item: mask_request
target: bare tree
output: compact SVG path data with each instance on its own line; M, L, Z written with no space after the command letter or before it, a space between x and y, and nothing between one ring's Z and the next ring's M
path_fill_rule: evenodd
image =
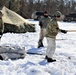
M6 5L7 5L8 1L9 0L0 0L0 6L1 8Z
M20 15L25 18L28 18L28 14L27 11L28 13L28 8L27 1L25 0L21 0L20 3L21 4L20 11Z
M31 18L31 14L35 11L43 11L47 10L49 13L53 15L53 13L57 10L61 11L63 14L69 14L71 12L76 12L76 1L72 0L68 1L70 0L0 0L1 2L0 3L0 7L1 7L5 6L14 11L18 13L25 18Z

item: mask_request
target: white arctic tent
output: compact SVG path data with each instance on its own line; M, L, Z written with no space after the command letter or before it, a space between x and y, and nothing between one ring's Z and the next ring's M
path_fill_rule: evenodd
M17 31L18 33L23 32L21 33L25 32L23 33L28 32L35 32L35 24L31 23L29 20L25 19L15 12L9 9L4 6L1 11L3 12L3 20L5 24L5 32L13 32L14 30L15 34ZM15 32L15 30L16 30L16 31Z
M29 32L35 31L35 25L29 21L25 19L13 11L9 9L4 6L1 11L3 12L3 18L2 18L5 24L5 30L9 32L12 30L12 32L16 30L15 28L18 28L18 32L26 32L29 31L27 32L31 31ZM0 55L3 59L4 60L11 59L15 59L24 58L26 53L25 50L25 49L18 47L11 47L7 46L3 47L5 46L0 46ZM9 27L10 25L10 29L9 31ZM12 29L12 27L13 27L13 28ZM21 27L21 28L20 29L20 27ZM22 29L22 30L21 31L21 29ZM25 31L23 31L23 30L24 30Z

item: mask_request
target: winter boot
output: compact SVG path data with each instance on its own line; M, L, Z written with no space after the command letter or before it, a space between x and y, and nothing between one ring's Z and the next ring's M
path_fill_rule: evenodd
M44 47L43 42L42 44L42 40L39 40L38 44L38 48L43 47Z
M47 62L55 62L57 60L50 58L49 59L46 55L45 59L47 59Z
M45 55L45 59L48 59L47 55L46 57Z
M48 57L47 62L56 62L56 60L51 58L49 58Z
M3 60L3 58L0 54L0 60Z

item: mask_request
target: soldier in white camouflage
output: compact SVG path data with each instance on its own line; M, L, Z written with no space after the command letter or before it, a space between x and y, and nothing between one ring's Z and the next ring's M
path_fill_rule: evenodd
M40 30L40 35L38 43L38 48L43 47L44 47L43 42L44 36L45 38L46 28L48 24L51 19L48 14L47 11L45 11L43 16L40 20L39 22Z
M46 35L45 35L47 40L47 44L48 44L46 52L46 57L44 58L46 58L48 62L53 62L57 60L53 59L52 59L55 52L56 44L55 39L56 41L56 34L57 36L58 32L67 33L67 31L65 30L60 29L57 22L58 21L62 20L62 16L61 12L57 11L54 15L54 17L49 23L47 26L46 31Z
M0 39L4 31L4 23L2 19L3 14L0 10Z

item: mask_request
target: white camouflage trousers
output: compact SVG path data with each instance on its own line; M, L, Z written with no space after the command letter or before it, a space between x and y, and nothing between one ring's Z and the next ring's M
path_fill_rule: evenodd
M41 28L40 33L40 38L38 38L43 40L45 36L46 32L46 28Z
M47 45L46 56L48 56L50 58L52 58L55 52L56 45L55 38L52 38L46 37L47 41L47 43L48 47Z

